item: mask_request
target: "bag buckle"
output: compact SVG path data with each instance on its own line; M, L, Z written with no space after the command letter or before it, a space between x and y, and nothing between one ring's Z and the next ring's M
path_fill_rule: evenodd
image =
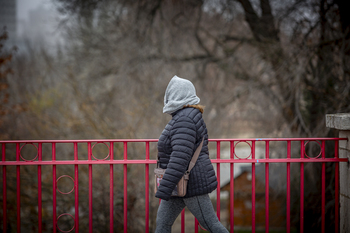
M186 171L184 175L184 179L187 180L189 180L189 176L190 172L188 171Z

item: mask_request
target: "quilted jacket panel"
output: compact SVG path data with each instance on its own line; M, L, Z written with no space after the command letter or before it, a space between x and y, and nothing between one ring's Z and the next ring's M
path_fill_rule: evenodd
M166 200L170 200L172 191L187 169L190 161L195 151L204 137L203 147L202 148L198 159L195 165L191 171L187 189L187 193L185 197L189 197L206 194L211 192L217 188L217 180L213 166L209 158L208 141L208 134L206 126L201 113L198 109L190 107L188 108L181 109L172 114L172 118L166 126L159 139L158 146L158 156L161 168L166 169L165 173L156 194L156 197Z

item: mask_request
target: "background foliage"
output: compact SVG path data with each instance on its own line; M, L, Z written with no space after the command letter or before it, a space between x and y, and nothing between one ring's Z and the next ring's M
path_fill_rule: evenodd
M327 113L349 112L350 108L350 22L347 16L348 2L339 0L219 0L212 1L198 0L118 0L54 0L63 18L61 26L65 33L65 44L57 47L54 53L48 51L46 47L27 44L27 53L4 50L1 46L0 73L0 114L1 139L70 139L99 138L157 138L170 117L162 114L164 91L173 74L189 79L195 84L198 94L206 108L204 115L211 138L240 137L311 137L337 136L325 126L324 118ZM305 213L307 229L315 229L320 226L316 212L320 212L319 206L314 206ZM316 193L319 182L314 182L305 192L316 204L319 197ZM310 179L319 175L320 167L307 167ZM139 181L131 181L133 189L141 189ZM328 177L335 172L330 166L327 170ZM143 197L130 197L137 204ZM334 185L330 181L327 189L330 193ZM329 203L326 210L332 210L335 203ZM328 219L333 219L332 211L327 211ZM5 44L5 35L0 38L1 45ZM139 231L136 223L131 230ZM298 227L297 218L293 226Z

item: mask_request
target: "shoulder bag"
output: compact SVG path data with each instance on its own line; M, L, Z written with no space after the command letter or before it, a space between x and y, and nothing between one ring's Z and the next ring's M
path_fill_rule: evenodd
M189 166L187 170L178 183L175 188L172 192L172 196L176 196L181 197L185 196L187 192L187 185L189 178L190 171L191 171L195 164L198 158L203 145L204 137L203 138L200 144L196 150L190 162ZM155 178L155 192L157 191L164 174L165 174L166 169L163 169L159 167L159 158L157 158L157 166L154 170Z

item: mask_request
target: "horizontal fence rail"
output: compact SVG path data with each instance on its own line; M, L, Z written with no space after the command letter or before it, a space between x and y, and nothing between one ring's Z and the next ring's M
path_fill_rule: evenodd
M23 172L21 168L36 166L37 203L32 203L36 210L37 227L35 231L42 232L48 230L42 229L43 215L47 215L46 210L43 206L43 195L47 196L48 189L43 189L43 184L50 181L44 178L49 174L43 173L43 168L49 168L51 178L52 204L51 209L53 232L79 232L81 218L88 218L88 226L89 232L93 232L94 227L93 210L94 199L93 184L93 168L98 165L104 165L108 167L109 179L109 191L102 194L108 197L109 205L109 232L115 232L114 220L118 217L123 216L123 231L127 233L129 224L133 217L128 215L128 194L133 190L128 190L128 169L135 165L144 165L144 174L138 173L144 181L144 232L150 232L150 200L154 199L153 190L153 171L149 166L156 163L156 147L157 139L125 139L119 140L104 139L100 140L28 140L0 141L2 158L0 162L2 169L2 232L8 232L10 227L13 232L29 232L21 224L23 212L21 201L23 197ZM218 218L221 218L221 182L224 178L228 180L229 188L229 231L234 233L235 199L235 164L249 164L251 171L251 231L256 232L256 169L259 164L264 165L265 225L265 231L270 232L270 198L269 193L270 179L279 174L270 174L270 167L272 163L286 165L285 220L285 232L291 232L291 164L299 164L299 188L300 202L299 231L304 233L305 187L305 165L309 163L321 164L321 204L322 212L320 217L322 232L325 232L326 220L326 163L335 163L334 178L334 189L335 215L334 232L339 232L339 163L348 161L338 156L338 146L340 140L348 140L344 138L243 138L241 139L209 139L209 145L211 160L216 170L218 185L216 192L216 209ZM123 176L123 190L117 191L123 193L123 204L122 213L116 214L115 203L115 166L122 166ZM74 206L70 207L72 211L63 212L63 208L58 204L58 195L74 195ZM83 189L88 189L88 213L81 213L81 206L79 193ZM79 167L87 165L88 182L87 187L80 187ZM73 166L74 175L65 174L58 177L58 168L62 166ZM57 185L61 179L71 180L73 184L73 189L63 190ZM9 176L15 177L15 197L8 196ZM61 158L63 152L57 152L58 148L62 143L71 148L66 156ZM73 223L69 229L62 229L59 223L64 219ZM101 158L96 153L101 145L108 153ZM181 232L185 232L185 210L181 215ZM30 158L23 152L30 147L33 152ZM223 163L229 166L228 175L223 173ZM15 198L16 207L8 206L9 200ZM196 219L193 227L197 233L200 227ZM10 219L9 215L10 209L15 212L15 219ZM247 153L243 155L240 151L242 147L246 148ZM137 152L134 147L136 143L142 153ZM311 144L317 149L310 150ZM15 227L8 223L15 222ZM138 153L142 158L133 155ZM317 154L310 154L315 150ZM331 153L327 152L330 147Z

